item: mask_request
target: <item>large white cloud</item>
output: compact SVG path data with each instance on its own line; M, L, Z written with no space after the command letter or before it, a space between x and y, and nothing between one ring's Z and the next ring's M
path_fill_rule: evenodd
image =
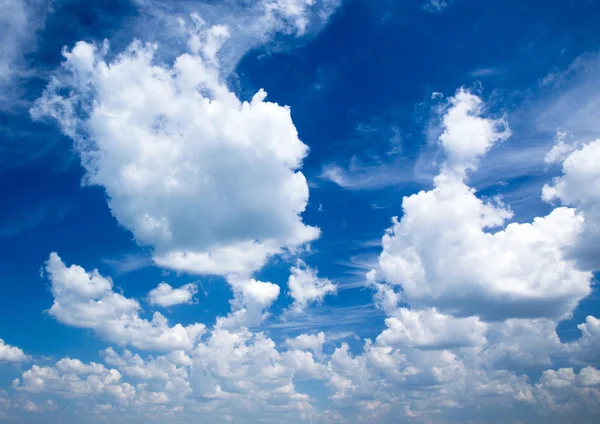
M212 53L221 40L212 38L209 50L197 46L177 58L171 67L153 62L157 45L134 42L112 61L105 60L107 47L79 42L69 51L65 51L65 75L51 83L32 111L35 117L49 116L57 119L64 132L75 139L76 147L86 171L86 182L106 188L111 210L119 222L131 231L140 244L154 246L156 262L162 266L203 274L249 274L262 266L269 257L285 248L294 248L317 238L320 230L303 224L300 216L308 202L308 188L305 177L299 170L309 149L299 138L288 108L265 100L266 94L261 90L248 102L239 100L223 81ZM225 29L204 29L225 36ZM69 96L61 95L64 89L70 90Z
M179 323L171 327L164 316L156 312L150 321L140 316L141 307L137 301L126 297L114 291L112 281L108 278L104 277L96 270L88 272L78 265L66 266L56 253L52 253L45 268L51 283L51 290L55 300L48 313L59 321L71 326L91 329L97 332L99 336L109 341L121 344L129 344L139 349L165 351L181 349L191 350L205 330L204 324L195 324L185 327Z
M443 117L444 129L440 141L448 157L434 183L434 189L403 198L403 215L383 237L383 251L380 256L378 267L369 273L370 282L385 282L381 289L390 298L390 289L401 288L402 298L412 306L436 307L444 312L462 316L475 315L494 320L515 317L542 317L559 318L568 316L582 298L590 293L591 273L579 270L574 262L565 256L564 250L574 245L583 228L584 219L575 209L557 208L545 217L536 218L530 223L512 223L504 225L513 214L498 201L488 201L478 198L475 191L465 183L466 171L476 168L478 159L496 142L505 138L508 132L505 122L479 116L483 110L480 99L460 89Z

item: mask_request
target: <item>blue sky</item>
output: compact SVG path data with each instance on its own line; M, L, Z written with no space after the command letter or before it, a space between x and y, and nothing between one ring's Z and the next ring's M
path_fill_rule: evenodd
M395 423L596 422L600 412L600 327L596 281L600 267L600 126L600 52L597 1L353 0L168 1L156 0L9 0L0 5L0 266L3 291L0 307L0 420L11 423L72 422L226 422Z

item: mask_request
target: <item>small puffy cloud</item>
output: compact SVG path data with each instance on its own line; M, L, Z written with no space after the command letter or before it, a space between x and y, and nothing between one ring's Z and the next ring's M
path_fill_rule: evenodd
M106 340L121 344L129 344L139 349L163 351L192 349L199 338L204 333L205 327L201 324L195 324L185 327L180 324L171 327L165 317L156 312L150 321L140 317L141 306L136 300L128 298L114 291L112 281L108 278L104 277L96 270L89 272L77 265L66 266L57 253L52 253L45 268L51 283L51 290L55 300L48 313L62 323L75 327L92 329Z
M264 282L251 279L243 279L232 277L226 279L232 288L235 297L230 302L232 307L232 311L227 317L218 319L221 326L228 328L251 327L257 326L269 315L266 311L275 301L278 297L280 292L280 287L270 282Z
M478 158L509 133L504 123L479 116L484 110L481 100L461 89L450 102L443 118L444 130L439 139L448 156L430 191L423 191L403 199L403 217L395 220L382 241L383 248L378 265L367 277L379 290L389 309L402 299L414 307L436 307L442 312L461 316L478 315L487 320L497 320L509 318L568 317L580 300L589 294L592 274L581 270L565 255L565 251L575 244L583 229L584 219L575 209L558 207L546 216L536 218L530 223L505 223L513 214L498 201L486 201L478 198L475 191L465 183L466 171L477 167ZM401 295L395 288L402 288Z
M502 119L491 119L482 116L484 112L484 105L482 99L461 87L449 100L448 107L443 116L443 132L439 138L447 158L444 166L450 170L460 172L476 169L479 158L483 155L495 144L508 138L511 133L506 121Z
M22 349L5 343L4 340L0 339L0 362L22 362L30 360L30 357L24 353Z
M149 292L149 303L152 305L156 305L164 307L169 307L181 304L188 304L193 302L193 298L198 290L197 284L193 283L184 285L178 288L174 288L167 283L162 282L154 289Z
M487 324L481 322L478 317L457 318L439 313L436 309L420 310L411 310L404 308L400 308L390 317L386 318L385 323L387 327L377 338L377 344L396 347L402 346L424 348L445 348L482 345L486 343Z
M291 274L288 279L289 294L295 300L291 309L298 312L315 302L319 303L323 301L324 297L330 294L335 294L338 287L329 280L325 278L319 278L317 270L307 266L303 262L299 261L298 265L291 268Z

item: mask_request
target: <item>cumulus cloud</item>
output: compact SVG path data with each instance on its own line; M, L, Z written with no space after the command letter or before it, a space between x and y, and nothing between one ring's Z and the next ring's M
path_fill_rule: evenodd
M184 285L178 288L174 288L167 283L162 282L154 289L149 292L149 303L152 305L156 305L164 307L169 307L181 304L186 304L193 303L194 297L198 290L197 284L193 283Z
M102 47L80 41L73 49L64 53L67 73L62 80L54 80L32 110L33 117L49 116L57 119L64 132L75 139L76 147L86 171L86 182L106 188L111 210L119 222L132 231L139 244L154 246L156 262L161 266L202 274L248 274L261 267L269 257L285 248L294 248L317 238L320 230L304 224L300 217L308 202L308 188L305 177L299 170L309 149L299 138L288 108L266 101L266 93L261 90L248 102L242 102L228 89L211 57L197 47L194 52L181 54L171 67L157 65L153 59L158 46L136 42L110 62L105 61L106 45ZM58 91L65 88L71 89L71 95L64 97Z
M578 364L600 364L600 320L593 316L587 316L585 323L579 324L578 328L581 332L581 337L567 346L574 362Z
M419 311L400 308L390 317L386 318L385 323L387 327L377 338L377 344L396 347L405 346L423 348L442 348L468 346L483 345L487 341L485 335L488 327L476 317L460 318L444 315L433 309Z
M86 364L76 359L64 358L56 363L54 367L33 365L31 369L23 373L22 378L13 382L13 386L22 390L35 393L44 392L51 392L78 397L87 396L100 393L105 390L111 391L116 388L125 389L124 391L118 390L113 392L121 394L125 392L136 393L132 386L124 387L121 381L122 376L118 371L106 369L103 365L95 363Z
M325 278L319 278L316 270L307 266L300 260L298 265L291 268L291 274L288 279L289 294L294 300L292 310L297 312L301 311L312 303L318 302L322 302L325 297L330 294L335 294L338 287L329 280Z
M392 304L402 298L412 306L436 307L442 312L463 316L478 315L486 319L527 318L545 317L558 318L569 316L580 300L589 294L592 274L578 269L574 262L565 256L564 250L574 245L583 228L584 218L573 208L556 208L548 216L535 218L531 223L505 223L513 214L497 200L481 200L466 182L466 171L476 169L478 159L496 143L506 138L510 133L504 121L480 116L483 111L481 100L461 88L450 102L443 118L443 131L439 140L448 158L434 182L434 189L403 198L403 215L400 220L396 219L382 240L383 248L378 267L369 273L368 278L373 283L383 282L379 289ZM402 288L401 296L397 294L396 288Z
M302 334L292 339L288 339L284 342L292 349L297 350L310 350L318 357L322 356L322 351L326 338L324 332L319 333L314 335Z
M199 338L204 333L205 327L201 324L195 324L185 327L180 324L170 327L165 317L157 312L153 315L152 320L148 321L140 316L141 306L136 300L128 298L114 291L112 281L108 278L104 277L96 270L89 272L77 265L66 266L57 253L52 253L45 268L49 278L54 301L48 313L62 323L75 327L92 329L101 337L109 341L121 344L129 344L139 349L163 351L192 349Z
M270 282L264 282L251 279L239 279L231 276L228 281L231 286L234 293L234 297L230 302L232 309L231 313L227 317L218 319L221 326L228 328L251 327L257 326L269 315L266 311L275 301L278 297L280 292L280 287Z
M22 362L26 361L30 359L29 355L25 354L22 349L5 343L4 340L0 339L0 362Z
M555 179L552 184L545 185L543 189L543 199L550 202L556 200L565 205L576 207L582 214L584 219L581 233L572 251L572 255L577 258L581 266L588 269L600 269L600 252L597 241L600 236L600 165L600 138L570 152L567 150L563 153L562 170L563 175ZM551 152L557 150L565 150L564 143L560 139ZM555 159L560 161L561 157Z

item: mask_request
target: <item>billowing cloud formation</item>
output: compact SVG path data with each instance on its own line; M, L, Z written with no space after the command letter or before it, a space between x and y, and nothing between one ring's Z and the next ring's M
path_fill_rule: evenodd
M104 61L108 45L99 46L79 41L72 50L64 52L66 75L60 80L54 80L32 110L34 117L50 116L57 119L63 131L74 139L86 173L86 183L105 187L111 210L118 221L132 232L138 243L155 247L155 260L161 266L200 274L247 275L260 268L270 256L286 248L294 248L317 238L320 230L304 224L300 217L308 202L308 187L304 175L298 171L309 148L299 140L289 108L265 101L266 94L261 90L248 102L241 102L222 80L214 55L227 31L225 27L212 27L201 31L207 38L191 42L190 52L180 55L171 67L157 65L153 60L157 46L136 42L110 62ZM62 95L65 88L70 94Z
M187 350L192 349L199 338L204 332L205 327L201 324L195 324L185 327L180 324L170 327L166 318L158 312L153 315L152 320L148 321L140 316L141 305L135 300L127 298L113 290L112 281L100 275L98 271L87 272L82 267L75 265L67 267L56 253L52 253L45 268L51 283L51 290L55 300L49 311L50 315L65 324L75 327L93 329L101 337L109 341L120 344L129 344L139 349L162 351L168 351L180 349Z
M545 185L543 189L543 198L548 201L558 200L564 204L575 207L582 213L584 218L583 229L575 246L572 253L579 261L583 267L594 269L600 269L600 249L597 242L600 236L600 165L600 139L584 145L578 149L566 147L560 140L551 153L560 150L572 151L564 158L559 155L551 155L548 159L552 161L562 161L563 175L555 180L552 184Z
M577 372L570 368L553 369L554 357L573 364L588 364L598 360L597 355L600 327L596 318L590 316L580 327L583 336L570 343L562 344L556 334L557 322L547 319L511 319L500 322L484 323L477 317L462 318L444 314L436 309L389 308L385 329L372 340L366 338L362 351L353 352L345 342L331 350L327 349L325 333L302 334L286 339L279 345L265 333L251 331L243 325L253 320L259 324L267 309L279 295L279 287L275 284L253 280L231 281L235 293L231 313L206 331L202 325L169 327L161 315L149 322L140 317L141 309L138 303L115 292L111 280L95 271L88 272L76 265L67 268L56 254L52 254L46 266L55 300L49 313L65 324L91 329L108 341L137 348L164 352L159 356L143 356L125 349L120 352L111 346L100 353L106 365L65 358L50 366L36 364L13 382L13 387L37 408L45 407L38 400L46 395L78 399L80 408L89 409L85 416L95 422L95 415L120 422L124 418L151 416L160 420L172 419L175 412L180 419L193 420L200 417L209 422L219 422L225 414L237 422L273 421L343 423L369 419L383 423L397 422L399 416L434 421L439 411L473 411L501 407L507 416L519 416L513 408L523 408L533 414L551 410L559 420L581 410L584 417L598 413L599 371L589 365ZM329 397L328 409L321 408L315 398L299 389L321 385ZM522 372L534 367L544 371L539 380L530 382Z
M30 359L30 357L23 352L23 350L17 347L6 344L4 340L0 339L0 362L22 362Z
M165 307L169 307L180 304L192 303L194 295L197 293L198 289L197 284L192 283L184 285L178 288L174 288L167 283L162 282L154 289L150 291L148 296L150 304Z
M477 197L475 191L466 184L466 171L475 169L479 157L509 133L504 122L482 117L481 99L461 89L457 92L443 118L443 131L440 142L448 158L434 182L434 189L403 198L403 215L383 237L383 248L377 268L369 273L371 282L385 282L379 289L392 305L400 299L393 288L402 288L401 297L412 306L438 307L441 311L461 316L476 315L489 319L552 317L557 318L568 316L582 298L590 293L591 273L579 270L574 262L565 256L565 249L574 246L583 228L584 218L573 208L556 208L548 216L536 218L532 223L512 223L503 227L513 213L498 201L485 201Z
M418 311L401 308L385 320L387 328L376 338L379 344L398 347L405 346L424 348L437 348L481 345L486 343L485 334L488 328L477 317L461 318L443 315L434 309Z

